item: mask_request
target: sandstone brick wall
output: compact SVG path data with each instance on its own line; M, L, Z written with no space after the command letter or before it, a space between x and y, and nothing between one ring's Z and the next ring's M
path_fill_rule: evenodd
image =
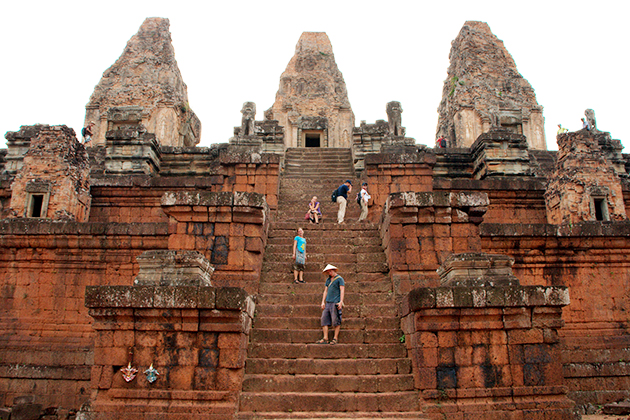
M545 179L517 179L501 177L482 180L435 178L432 186L435 191L464 192L483 192L488 194L489 204L487 211L483 219L484 223L507 223L511 224L518 223L546 223L546 211L544 199Z
M421 389L427 415L431 419L457 419L484 418L573 419L573 402L566 397L560 360L561 355L558 343L558 329L563 325L561 308L569 302L566 288L552 288L511 286L507 287L455 287L421 288L413 290L405 301L402 325L413 366L416 388Z
M147 222L165 222L169 220L160 206L160 199L165 192L174 190L189 191L200 189L211 192L252 192L263 194L270 210L277 210L278 196L279 159L277 155L266 154L255 159L249 154L229 152L215 152L204 147L199 149L187 148L163 148L160 176L137 175L125 176L104 176L93 169L92 186L93 201L90 217L90 222L120 222L124 223Z
M269 213L262 195L251 193L205 193L227 196L227 202L193 206L167 205L169 216L161 216L135 205L129 210L107 215L108 223L100 222L80 223L72 222L56 223L39 219L13 219L0 222L0 275L4 280L0 293L0 323L4 333L0 339L0 388L4 406L12 406L16 397L32 394L45 406L75 409L88 399L90 386L89 366L93 363L94 334L83 302L85 287L96 285L129 285L138 272L136 257L144 251L158 249L198 249L216 266L215 279L218 286L244 285L255 291L261 265ZM121 188L116 195L129 204L143 194L135 195ZM148 214L147 223L112 222L118 218L130 220L143 220L142 214Z
M404 147L395 149L388 153L365 155L365 168L364 177L368 183L373 202L370 211L370 215L381 215L384 206L390 194L410 191L415 192L423 192L432 191L433 179L433 166L435 162L435 155L424 150L420 150L416 147Z
M249 333L254 311L253 301L242 289L186 286L133 286L119 287L102 286L87 288L86 303L94 320L96 335L94 345L94 363L91 371L92 409L98 419L121 419L154 418L202 419L233 418L242 384ZM124 380L119 369L129 364L140 371L130 383ZM144 372L151 365L160 373L154 383L148 382Z
M569 287L572 303L564 309L563 318L567 324L559 331L562 347L563 373L570 391L569 396L579 404L601 404L629 397L630 375L627 363L630 358L630 336L627 325L628 321L627 309L630 305L630 279L627 274L630 263L630 223L624 222L610 223L590 222L573 225L560 226L528 224L512 225L480 225L482 248L485 252L509 254L515 258L514 271L523 284L561 285Z
M166 224L88 224L72 222L56 223L40 220L23 220L13 219L0 222L0 276L3 280L0 299L0 322L3 333L0 337L0 404L11 406L16 397L35 394L42 405L75 409L90 397L90 367L93 362L93 336L90 319L84 306L85 286L103 284L127 284L138 273L135 257L145 250L166 247L168 228Z
M202 253L215 268L213 283L218 286L242 287L252 294L257 292L264 248L266 241L269 224L269 210L262 195L254 193L215 193L200 191L191 193L185 192L168 192L162 198L162 205L165 212L170 216L168 250L196 250Z
M480 249L481 244L477 226L481 221L488 205L488 197L485 193L455 194L440 192L400 193L390 195L386 204L387 210L384 214L381 229L381 235L396 294L403 295L418 286L438 286L436 270L450 254L476 251Z

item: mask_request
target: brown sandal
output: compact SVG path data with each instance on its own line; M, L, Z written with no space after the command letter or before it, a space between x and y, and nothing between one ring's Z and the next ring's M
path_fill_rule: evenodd
M331 345L336 345L338 341L336 340L338 339L334 338L328 343Z

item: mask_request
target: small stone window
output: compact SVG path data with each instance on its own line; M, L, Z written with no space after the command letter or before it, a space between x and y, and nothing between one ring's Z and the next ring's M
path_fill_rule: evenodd
M26 217L33 218L43 218L46 216L48 204L48 193L29 193L28 196L27 214Z
M597 197L593 197L593 204L596 221L608 221L609 217L607 204L605 198Z
M32 181L27 184L26 189L27 194L26 201L25 217L34 218L46 218L50 195L50 184L46 182L36 181Z

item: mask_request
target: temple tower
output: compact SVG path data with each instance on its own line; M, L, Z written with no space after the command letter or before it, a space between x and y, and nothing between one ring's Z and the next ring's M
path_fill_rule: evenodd
M454 41L449 55L450 63L447 78L444 83L442 99L438 109L439 117L436 136L444 135L448 140L450 145L457 147L469 147L481 134L486 133L492 126L500 126L518 134L525 135L530 148L546 150L544 127L543 108L537 102L534 90L526 79L518 72L515 62L500 40L492 33L486 22L467 21Z
M347 148L352 146L352 135L354 124L354 115L351 109L343 76L337 67L329 38L324 32L304 32L297 43L295 54L282 75L275 102L271 108L265 112L265 120L277 120L285 130L284 147L342 147Z
M201 123L189 106L186 85L183 80L176 61L169 30L169 20L162 18L147 18L138 31L129 41L121 56L104 74L94 91L86 107L85 126L92 120L94 124L92 146L105 145L105 132L133 125L142 124L149 133L155 133L158 143L167 146L193 146L199 143L201 132Z

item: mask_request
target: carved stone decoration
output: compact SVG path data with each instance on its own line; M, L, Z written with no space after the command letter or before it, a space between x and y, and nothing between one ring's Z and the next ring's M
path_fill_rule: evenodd
M492 32L485 22L467 21L454 41L449 55L450 63L447 78L444 83L441 103L438 108L439 118L435 137L443 136L449 140L449 147L468 147L482 134L486 132L492 127L504 127L517 134L524 134L531 149L547 150L544 128L543 108L537 102L534 90L525 78L519 72L513 59L501 41Z
M351 138L342 136L344 131L351 132L354 126L354 115L350 106L344 79L336 64L330 40L325 32L304 32L297 43L295 52L280 80L280 84L273 107L264 114L272 115L285 130L285 147L300 147L306 144L307 139L319 139L319 147L352 147ZM330 122L325 129L311 130L301 126L299 122L311 122L313 118L322 118Z
M593 109L586 109L584 113L585 116L588 123L590 127L591 131L597 131L597 127L596 122L595 113Z
M499 111L498 107L494 106L490 108L489 113L490 124L492 128L497 128L501 127L501 124L499 115Z
M618 173L606 154L601 148L601 144L608 144L612 143L609 133L596 131L581 130L574 132L564 133L557 136L557 141L559 148L555 172L550 178L545 195L548 224L570 224L588 221L622 221L627 219L621 182Z
M386 110L388 119L389 131L390 135L397 137L404 136L404 129L402 126L402 119L401 115L403 111L400 102L392 101L387 104Z
M121 56L103 75L86 106L86 123L91 120L95 122L92 146L104 145L107 131L125 127L130 124L143 124L150 133L154 133L159 144L166 146L193 146L199 143L201 134L201 123L189 105L186 85L183 80L176 61L169 30L169 20L161 18L147 18L137 33L131 38Z
M137 259L139 266L139 273L134 281L134 285L180 286L212 286L211 279L214 268L206 258L200 252L196 251L152 250L143 252Z
M244 136L253 135L255 134L255 124L256 106L254 102L244 102L241 112L242 114L241 128L240 135Z

